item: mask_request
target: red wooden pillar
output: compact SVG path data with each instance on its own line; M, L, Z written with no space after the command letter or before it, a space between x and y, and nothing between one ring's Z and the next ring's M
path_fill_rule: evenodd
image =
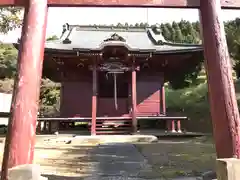
M21 44L20 45L18 57L18 72L16 80L15 78L15 83L11 108L11 114L9 119L9 123L4 152L1 175L1 179L3 180L7 179L7 169L13 167L23 164L30 164L33 162L36 127L36 122L38 109L38 105L42 67L44 52L44 47L46 30L47 16L47 0L35 1L37 0L28 0L28 5L25 9L25 11L22 32Z
M137 131L137 125L136 110L137 105L136 94L136 72L135 65L132 65L132 89L131 87L132 93L132 119L133 133L136 133Z
M165 91L164 82L162 83L161 92L160 90L161 94L161 115L166 115L166 104L165 95ZM172 124L171 123L168 119L166 122L166 129L167 131L171 131L172 128L171 127Z
M36 133L41 133L41 123L43 122L39 121L37 123Z
M165 95L165 91L164 82L161 89L161 108L162 110L161 114L166 115L166 104Z
M128 107L129 117L132 113L132 97L131 99L132 95L132 91L131 93L132 86L131 88L132 84L131 81L132 83L131 78L131 74L129 74L128 85Z
M221 9L220 0L200 0L200 6L202 29L203 38L204 42L205 62L207 72L209 95L210 104L211 108L211 112L214 134L216 149L218 158L240 157L240 141L239 135L240 131L239 116L235 92L232 75L232 67L229 56L228 51L225 35L223 22L220 17Z
M169 120L170 126L170 130L172 133L176 132L175 122L176 121L172 119L171 122Z
M177 131L178 133L182 133L181 126L181 120L177 120Z
M93 90L92 99L92 116L91 131L91 135L96 135L96 124L97 108L97 68L96 61L93 62L92 77L92 92Z

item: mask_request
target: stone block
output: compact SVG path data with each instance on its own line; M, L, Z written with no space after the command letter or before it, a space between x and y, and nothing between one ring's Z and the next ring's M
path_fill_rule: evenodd
M27 164L23 165L17 166L16 167L9 169L8 174L8 180L47 180L47 178L41 176L41 170L40 165L32 164Z
M227 158L225 159L217 159L217 165L216 163L217 171L217 180L240 180L240 159L232 158Z
M202 180L218 180L216 179L217 177L217 176L216 172L212 171L208 171L202 174Z

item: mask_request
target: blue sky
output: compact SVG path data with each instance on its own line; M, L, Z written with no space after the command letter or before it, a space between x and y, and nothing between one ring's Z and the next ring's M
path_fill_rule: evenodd
M56 35L60 35L64 23L85 25L90 24L117 24L118 22L125 23L133 24L141 22L147 22L150 24L178 21L182 19L190 21L195 21L199 20L199 14L198 10L194 9L175 9L143 8L49 8L48 19L47 36ZM224 21L230 20L240 16L240 10L223 10L221 16ZM21 30L17 30L8 34L10 35L0 35L0 41L15 42L20 35Z

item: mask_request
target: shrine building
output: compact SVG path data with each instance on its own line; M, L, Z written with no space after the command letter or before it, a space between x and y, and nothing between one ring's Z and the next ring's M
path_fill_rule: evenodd
M43 66L43 76L61 84L60 118L54 120L59 126L59 122L86 121L91 125L91 134L129 134L138 132L138 120L142 119L149 120L158 120L163 122L163 130L181 132L181 121L187 117L174 117L169 115L166 110L165 99L164 83L169 81L170 77L177 76L180 71L198 63L199 59L203 57L203 49L202 45L184 44L168 42L164 38L158 25L151 27L144 28L136 27L92 26L70 25L66 23L63 27L63 31L59 40L49 41L45 42L45 54Z

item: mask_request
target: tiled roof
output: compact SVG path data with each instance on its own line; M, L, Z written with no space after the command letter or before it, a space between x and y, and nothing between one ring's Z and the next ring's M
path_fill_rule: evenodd
M64 30L60 39L56 41L50 41L46 42L45 47L48 50L65 50L69 51L76 50L101 50L106 46L110 46L115 45L124 46L130 50L128 51L146 51L159 53L178 52L198 51L202 51L202 45L183 44L167 42L164 38L160 32L156 32L156 29L150 28L123 27L114 27L106 26L104 27L90 26L68 25L68 24L64 26Z

